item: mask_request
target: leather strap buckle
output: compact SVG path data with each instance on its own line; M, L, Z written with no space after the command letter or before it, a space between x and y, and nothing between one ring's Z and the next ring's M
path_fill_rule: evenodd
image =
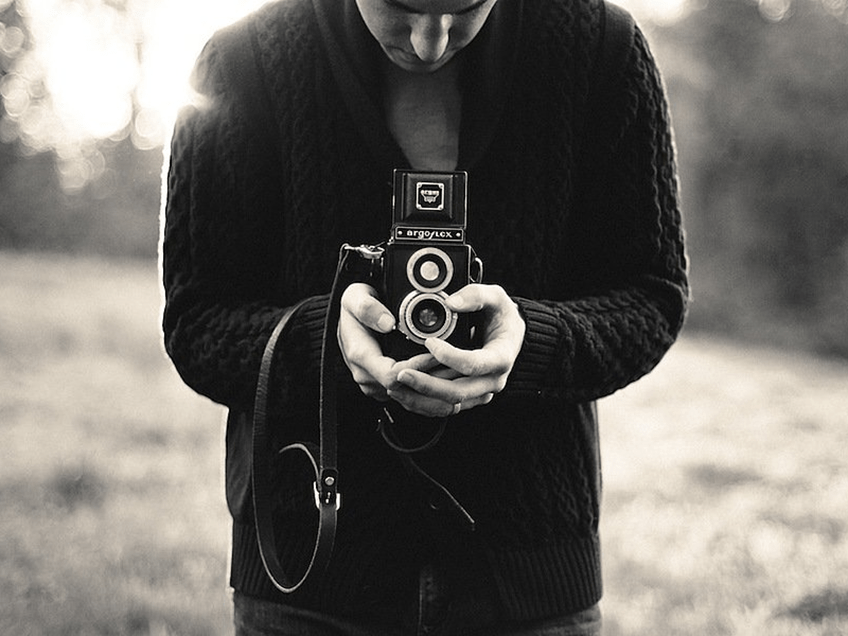
M314 499L316 508L320 511L323 507L330 506L334 506L337 512L341 507L341 494L337 491L338 475L337 471L326 469L322 472L320 480L314 483ZM319 489L319 481L321 485Z

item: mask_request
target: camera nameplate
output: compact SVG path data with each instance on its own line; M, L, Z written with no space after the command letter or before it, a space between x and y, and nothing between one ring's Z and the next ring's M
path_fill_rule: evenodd
M419 241L424 242L428 241L454 243L465 243L465 228L426 227L416 226L396 226L394 229L393 238L397 241Z

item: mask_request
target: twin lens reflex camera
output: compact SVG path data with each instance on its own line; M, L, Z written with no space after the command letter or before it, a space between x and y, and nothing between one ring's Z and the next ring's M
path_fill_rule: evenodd
M453 312L445 302L448 296L470 283L482 281L482 264L466 241L467 193L467 174L463 172L422 172L395 170L393 176L392 224L390 237L383 249L370 252L379 265L382 301L397 318L397 331L387 335L383 343L385 353L396 359L404 359L423 351L422 345L427 338L441 338L461 348L473 348L474 314Z

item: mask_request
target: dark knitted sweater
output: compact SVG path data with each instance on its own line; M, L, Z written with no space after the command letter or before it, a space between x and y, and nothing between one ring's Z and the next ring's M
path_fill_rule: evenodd
M469 171L468 240L485 264L485 281L503 286L518 304L527 325L525 342L505 390L491 403L451 418L444 438L420 460L474 515L478 529L470 538L434 523L399 461L374 430L378 405L362 395L346 371L342 377L338 456L344 502L330 570L318 588L283 597L273 589L264 574L253 537L244 449L261 352L283 308L306 297L275 362L275 401L281 421L277 442L315 437L321 329L340 243L378 243L389 237L392 169L409 165L385 124L378 71L381 52L359 18L352 0L290 0L267 5L248 18L267 93L275 115L278 148L272 161L260 149L267 140L249 121L225 82L215 37L205 48L196 67L198 103L182 112L171 145L163 245L164 329L167 350L188 386L229 408L227 490L234 521L233 586L246 593L341 614L362 614L408 589L418 568L437 552L472 551L494 583L507 616L524 619L567 613L596 603L601 593L598 529L600 474L597 422L592 403L650 372L673 343L681 327L689 295L670 126L661 80L640 30L613 85L599 88L594 72L604 21L601 0L501 0L481 33L458 57L462 64L462 119L458 169ZM280 468L280 549L284 562L298 568L311 549L313 515L308 487L293 467Z

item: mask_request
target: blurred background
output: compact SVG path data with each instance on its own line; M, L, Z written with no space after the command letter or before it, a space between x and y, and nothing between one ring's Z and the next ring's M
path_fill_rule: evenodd
M664 75L674 122L694 300L684 335L654 373L601 403L604 467L605 635L828 636L848 633L848 470L843 454L848 445L848 0L619 0L640 20ZM222 409L186 389L164 356L158 322L157 246L163 151L175 112L188 97L186 80L195 57L211 31L260 5L262 0L0 0L0 594L0 635L202 635L231 634L226 582L229 522L222 494Z
M848 356L848 75L848 1L839 0L632 0L621 2L634 11L651 40L666 81L675 124L695 298L689 328L800 347L829 355ZM186 97L185 79L197 52L212 29L261 4L258 0L0 0L0 249L93 253L116 257L155 258L161 151L173 114Z

